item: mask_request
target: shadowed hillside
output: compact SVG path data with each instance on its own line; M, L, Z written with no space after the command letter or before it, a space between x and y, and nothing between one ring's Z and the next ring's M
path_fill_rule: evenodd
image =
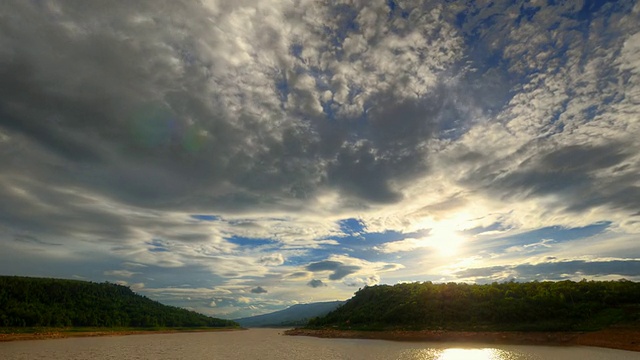
M366 287L360 290L342 306L323 317L309 321L309 327L334 327L346 329L388 329L393 328L416 329L483 330L542 330L546 331L593 330L620 323L636 326L640 323L640 284L624 280L619 281L541 282L518 283L514 282L475 285L460 283L434 284L430 282Z
M214 318L180 308L164 305L135 293L129 287L108 283L97 283L73 280L8 276L0 276L0 326L9 327L27 327L43 326L60 327L67 326L90 327L233 327L239 325L233 321Z

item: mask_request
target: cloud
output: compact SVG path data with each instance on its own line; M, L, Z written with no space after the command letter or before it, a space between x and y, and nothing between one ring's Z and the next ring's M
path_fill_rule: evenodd
M275 253L275 254L266 255L261 257L259 261L259 263L269 266L274 266L281 265L284 263L284 259L283 255L279 253Z
M329 276L329 280L340 280L346 276L354 273L361 269L361 266L345 265L338 261L322 261L320 262L312 263L306 266L306 269L313 272L333 271Z
M345 278L343 283L347 286L352 287L356 287L371 286L376 285L380 283L380 277L377 275L370 275L372 276L364 277L353 277Z
M142 264L135 263L129 262L125 262L121 264L123 267L132 268L143 268L147 267L146 265Z
M235 299L236 302L240 304L248 304L252 302L252 300L251 299L246 297L240 296Z
M59 162L69 165L83 162L73 173L56 181L135 206L180 208L183 204L202 209L246 209L258 205L260 196L274 197L270 209L289 198L309 198L328 186L353 197L384 202L400 200L400 195L389 184L395 176L414 173L413 165L420 167L424 153L420 147L437 121L438 109L423 108L417 96L427 93L443 66L454 62L462 43L436 13L420 17L398 17L395 23L371 16L370 4L351 4L357 22L377 31L362 29L342 39L338 32L350 29L339 6L311 11L308 3L292 8L276 1L256 5L263 15L251 15L250 5L225 6L225 16L216 4L170 4L158 7L149 2L125 5L113 10L121 19L117 25L109 23L92 9L63 4L56 7L28 4L7 6L17 17L28 18L51 30L42 39L15 23L8 24L7 46L20 54L20 61L4 57L6 88L21 88L25 91L4 94L18 107L9 109L2 122L17 139L22 135L35 142L34 160L44 157L43 150L51 151ZM370 109L372 133L369 140L351 141L349 120L364 115ZM322 126L302 120L307 113L320 118L336 117L342 128ZM51 44L80 66L50 60L49 48ZM59 102L42 102L30 111L24 105L49 94ZM296 37L283 28L283 21L307 13L301 21L291 22ZM342 51L323 46L336 39L351 55L344 59ZM126 43L111 31L111 27L134 36ZM204 30L211 20L226 32ZM328 99L320 83L336 87ZM162 13L172 13L179 23L165 21ZM407 119L403 127L393 126L398 115ZM325 23L332 23L333 34L322 32ZM102 89L90 94L78 91L84 87ZM245 44L244 48L230 45L231 37ZM55 90L46 88L47 81L59 81ZM91 124L84 122L86 113L95 115ZM382 105L368 109L366 103L375 101ZM89 56L97 51L105 51L109 56ZM238 23L253 23L254 28L238 27ZM170 30L176 26L184 28L180 34ZM125 79L140 79L133 87ZM257 128L264 136L250 136ZM435 115L423 122L424 113ZM377 4L381 11L387 11L385 4ZM57 22L42 14L50 12ZM291 49L301 46L301 55ZM153 61L147 63L148 54L153 54ZM34 80L24 82L27 73ZM31 42L30 52L23 44ZM432 104L441 103L436 95ZM86 19L93 18L101 27ZM90 129L91 137L83 136Z
M233 315L247 306L244 295L254 289L268 288L272 307L328 296L349 297L353 288L383 281L443 279L445 265L474 257L478 276L495 277L531 273L519 264L531 262L530 256L569 258L606 253L621 261L635 259L639 231L640 113L637 98L640 93L638 6L631 2L603 2L592 6L573 1L536 6L533 2L405 1L280 1L173 1L165 3L143 0L110 6L48 1L2 2L3 30L0 34L0 192L0 273L60 276L79 275L93 281L122 278L145 282L144 293L171 302L210 311ZM457 255L420 250L439 247L426 234L435 229L461 234ZM571 238L573 250L568 249L566 230L607 223L601 232ZM557 265L532 265L540 273L559 278ZM332 284L307 296L310 279ZM538 229L547 229L544 237L522 239ZM222 296L214 310L206 304L215 296ZM617 268L591 264L604 274ZM351 231L344 219L359 219ZM569 271L589 264L564 264Z
M268 291L262 287L260 286L253 288L249 291L252 293L257 294L267 293Z
M52 243L44 241L41 240L36 237L29 235L23 234L19 234L14 236L14 240L18 242L31 243L42 245L56 246L60 246L61 244L56 243Z
M109 270L111 271L106 271L105 270L104 275L108 276L117 277L130 278L135 275L141 273L124 270Z
M313 279L307 283L307 285L313 288L323 287L327 286L322 280L314 279Z
M378 262L371 262L363 259L340 255L333 255L326 260L308 264L305 269L314 273L314 275L320 275L324 273L329 272L328 280L335 281L342 280L342 284L348 287L374 285L380 283L380 276L378 273L398 271L405 267L401 264ZM318 282L314 279L306 284L315 288L313 284L322 285L326 285L325 281Z
M581 260L571 260L547 262L532 264L528 263L512 266L497 266L482 268L473 268L460 271L454 274L460 279L467 278L473 278L480 280L489 281L493 279L499 279L514 278L525 281L538 280L560 280L579 277L600 277L610 275L637 278L640 270L640 261L624 259L620 260L593 261Z
M136 292L141 291L145 288L145 284L141 282L137 283L134 283L130 284L130 288Z
M558 206L563 206L570 211L581 212L587 209L609 203L614 208L625 208L630 209L638 206L636 194L637 190L633 181L626 176L620 176L616 174L615 168L624 165L633 154L629 151L630 145L622 143L610 143L601 146L585 145L573 145L549 149L547 153L537 154L525 160L517 170L494 178L484 177L485 182L492 192L499 193L506 198L516 198L539 197L553 194L558 198ZM468 181L478 184L483 181L473 176ZM608 175L606 180L602 178L604 172Z
M318 262L312 263L306 266L306 269L310 271L333 271L342 266L342 263L337 261L320 261L322 262Z
M348 275L352 274L361 269L360 268L359 266L341 266L335 269L335 270L329 277L330 280L339 280L343 278Z
M394 241L385 243L379 246L374 247L374 249L383 253L391 253L411 251L428 246L428 242L423 239L408 238L398 241Z
M295 279L298 278L307 278L310 274L309 272L303 271L298 271L300 272L295 272L287 275L287 277Z

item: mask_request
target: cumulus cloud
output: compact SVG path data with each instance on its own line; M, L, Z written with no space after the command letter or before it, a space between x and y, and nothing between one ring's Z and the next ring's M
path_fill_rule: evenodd
M361 259L338 255L333 255L326 260L308 264L305 269L314 273L315 276L322 275L329 273L326 279L332 281L337 281L342 280L342 283L348 287L374 285L380 283L380 277L378 273L398 271L405 267L401 264L378 262L371 262ZM313 279L307 285L314 287L327 285L324 281Z
M350 287L356 287L371 286L376 285L381 282L380 281L380 277L377 275L370 275L372 276L364 277L353 277L345 278L344 280L344 284Z
M279 253L274 253L276 254L271 254L260 257L259 263L266 265L273 266L281 265L284 263L284 259L283 255Z
M236 302L240 304L248 304L252 302L252 300L251 299L246 297L240 296L235 299Z
M321 280L317 279L313 279L307 283L307 285L313 288L323 287L328 286Z
M361 268L358 266L346 265L338 261L322 261L320 262L312 263L306 266L306 269L313 272L318 272L329 271L333 272L329 275L329 280L339 280L350 274L357 272Z
M254 294L258 294L267 293L268 291L262 287L261 286L257 286L257 287L251 289L250 292Z

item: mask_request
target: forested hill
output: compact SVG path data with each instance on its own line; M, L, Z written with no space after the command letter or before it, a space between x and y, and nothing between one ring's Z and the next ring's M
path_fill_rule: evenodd
M529 330L552 331L579 330L596 330L619 322L640 327L640 283L622 280L618 281L589 281L533 282L525 283L511 282L480 285L449 283L444 284L422 283L399 284L394 286L384 285L363 288L342 306L325 316L310 320L309 327L332 327L358 329L437 329L460 330Z
M239 325L232 321L214 318L180 308L164 305L134 293L129 287L108 283L96 283L73 280L9 276L0 276L0 326L10 327L33 326L44 326L61 327L65 326L92 327L233 327Z

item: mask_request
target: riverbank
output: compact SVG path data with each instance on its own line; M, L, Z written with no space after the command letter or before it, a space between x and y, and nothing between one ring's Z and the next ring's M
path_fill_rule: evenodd
M117 336L134 335L157 334L182 333L205 332L236 331L245 329L237 328L178 328L146 329L124 328L115 329L101 328L43 328L30 332L14 332L8 331L4 332L0 332L0 342L30 340L61 339L61 338L80 337Z
M522 345L532 345L591 346L640 352L640 329L630 328L611 328L593 332L479 332L423 330L419 331L364 331L329 329L293 329L285 331L284 335L297 336L310 336L324 338L378 339L379 340L429 342L455 342L501 344Z

